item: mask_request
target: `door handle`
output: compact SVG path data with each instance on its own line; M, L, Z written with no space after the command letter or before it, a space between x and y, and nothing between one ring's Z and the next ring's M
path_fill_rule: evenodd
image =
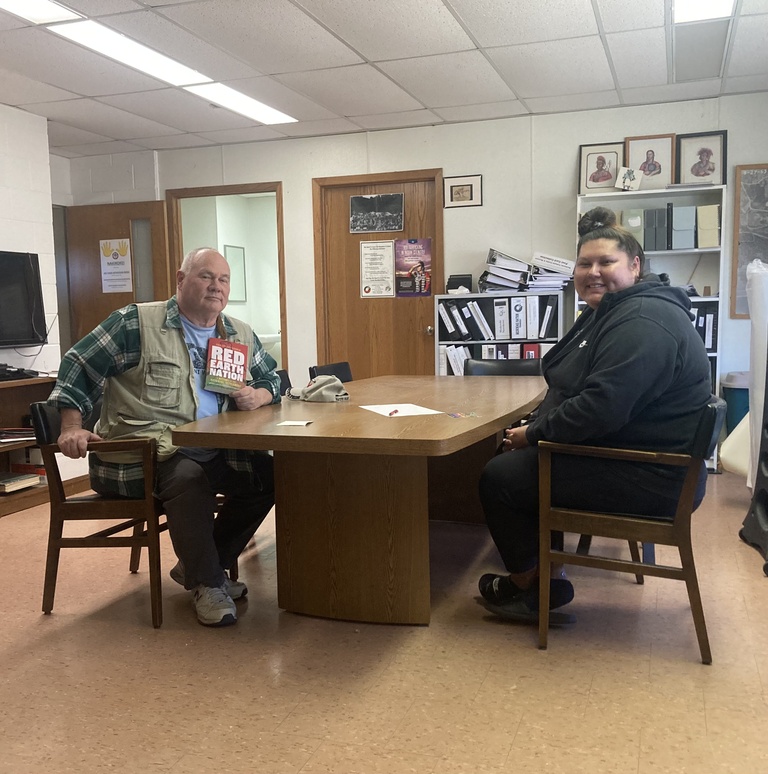
M434 327L430 325L428 325L425 329L425 333L429 336L433 336L434 334Z

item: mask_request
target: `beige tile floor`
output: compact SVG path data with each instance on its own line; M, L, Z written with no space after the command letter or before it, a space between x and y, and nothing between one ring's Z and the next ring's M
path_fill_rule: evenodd
M274 534L270 520L241 561L241 574L251 590L236 627L211 631L196 624L186 592L169 580L164 582L165 623L159 631L151 628L146 571L129 575L127 551L70 550L63 555L56 606L51 617L40 613L47 507L0 518L0 772L14 774L117 772L332 774L539 774L765 773L768 769L768 588L759 554L739 541L737 533L751 498L742 478L727 474L711 476L709 496L695 518L695 545L714 664L701 665L683 583L651 578L638 587L629 576L574 568L576 625L550 632L549 651L537 651L534 628L491 619L474 600L479 574L498 568L498 561L484 527L435 523L432 528L432 622L429 627L379 626L321 620L281 612L276 605ZM166 541L163 564L166 572L174 561Z

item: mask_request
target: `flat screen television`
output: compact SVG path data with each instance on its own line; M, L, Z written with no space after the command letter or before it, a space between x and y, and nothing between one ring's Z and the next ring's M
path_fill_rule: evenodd
M38 254L0 251L0 347L9 347L47 343L47 337Z

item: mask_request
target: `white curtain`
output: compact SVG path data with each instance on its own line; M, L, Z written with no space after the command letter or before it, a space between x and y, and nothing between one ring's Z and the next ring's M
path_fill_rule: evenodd
M749 402L750 430L750 462L746 486L752 488L756 480L762 434L766 378L766 369L768 358L768 264L758 260L754 260L748 264L746 271L746 286L751 326Z

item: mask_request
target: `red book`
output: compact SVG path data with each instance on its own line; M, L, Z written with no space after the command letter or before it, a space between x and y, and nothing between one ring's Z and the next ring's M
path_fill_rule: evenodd
M228 394L241 388L246 385L248 349L247 345L217 338L210 338L208 345L208 349L204 387L209 391Z
M522 357L525 359L534 359L540 357L540 345L537 343L524 343L522 346Z

